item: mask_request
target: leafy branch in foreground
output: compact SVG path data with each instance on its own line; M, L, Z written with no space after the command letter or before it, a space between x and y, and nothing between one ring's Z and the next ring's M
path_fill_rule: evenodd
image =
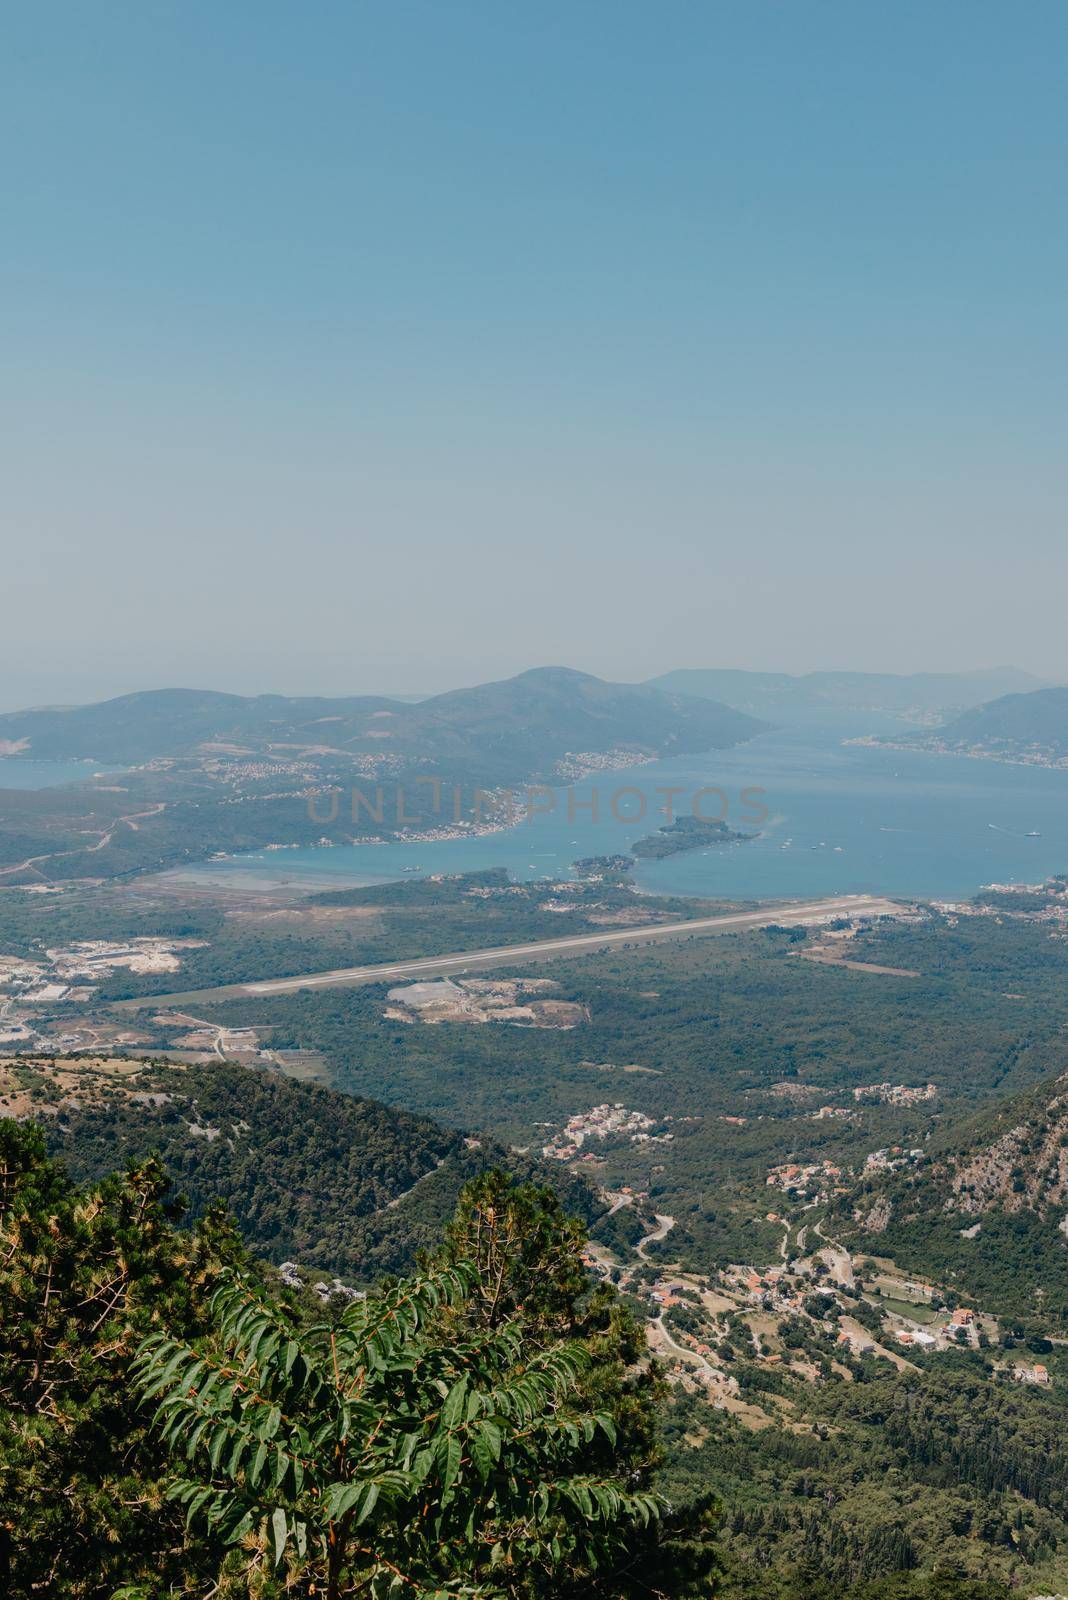
M241 1551L243 1592L270 1594L277 1581L291 1594L384 1598L553 1596L582 1572L594 1592L619 1593L616 1574L628 1561L628 1538L660 1517L658 1497L608 1472L583 1471L582 1452L598 1432L614 1443L614 1420L583 1405L580 1382L591 1358L581 1342L563 1339L528 1349L521 1320L459 1333L462 1310L479 1288L476 1268L461 1261L348 1308L337 1324L300 1331L236 1275L217 1289L212 1302L213 1335L199 1348L161 1334L145 1340L135 1371L145 1396L158 1400L158 1422L170 1449L190 1463L169 1491L186 1509L190 1524L203 1520L224 1543Z
M204 1592L220 1557L210 1540L183 1550L181 1516L157 1492L161 1453L138 1407L131 1403L130 1369L141 1339L161 1326L190 1341L206 1332L208 1298L225 1266L248 1260L228 1226L213 1215L189 1233L173 1226L180 1207L168 1198L169 1181L154 1160L145 1160L87 1190L76 1190L61 1166L47 1157L39 1128L0 1118L0 1594L106 1600L120 1583L153 1583L153 1593Z

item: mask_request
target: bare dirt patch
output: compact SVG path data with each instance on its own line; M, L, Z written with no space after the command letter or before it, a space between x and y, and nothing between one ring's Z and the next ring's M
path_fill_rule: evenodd
M430 1024L451 1023L483 1024L492 1022L553 1029L569 1029L589 1020L587 1007L573 1002L547 997L546 992L557 990L560 986L551 980L539 979L511 980L467 979L455 980L446 978L397 986L388 992L389 1005L384 1015L392 1020Z
M659 1076L663 1075L662 1069L656 1069L636 1064L617 1064L609 1062L600 1063L589 1061L579 1061L578 1068L603 1072L617 1072L627 1074L637 1074Z
M370 905L333 906L284 906L259 906L234 908L227 912L227 920L244 925L292 929L336 928L358 923L363 925L381 919L381 908Z

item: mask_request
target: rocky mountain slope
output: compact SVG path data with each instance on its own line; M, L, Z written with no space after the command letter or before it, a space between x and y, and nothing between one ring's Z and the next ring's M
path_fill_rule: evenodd
M943 1131L930 1141L928 1158L901 1174L868 1176L841 1207L849 1215L854 1247L896 1259L903 1267L929 1271L1003 1315L1023 1319L1042 1311L1068 1328L1068 1077L1067 1073Z
M1063 1213L1068 1206L1068 1076L1059 1078L1051 1095L1044 1091L1030 1094L1023 1103L1016 1101L998 1111L985 1128L983 1143L949 1159L945 1170L950 1188L944 1206L979 1218L997 1208L1011 1215L1029 1211L1044 1217ZM1068 1218L1061 1216L1060 1227L1065 1231Z

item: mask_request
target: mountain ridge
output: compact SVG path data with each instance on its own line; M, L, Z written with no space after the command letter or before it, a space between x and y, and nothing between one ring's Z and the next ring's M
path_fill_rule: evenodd
M249 1248L274 1264L289 1259L321 1272L369 1281L383 1273L413 1270L420 1250L434 1245L464 1183L488 1167L502 1166L523 1179L536 1174L567 1195L569 1207L589 1222L604 1211L585 1182L515 1155L490 1138L471 1138L417 1113L315 1083L300 1082L268 1068L221 1060L206 1067L144 1057L0 1057L0 1113L39 1121L52 1154L62 1158L77 1183L94 1182L131 1161L158 1155L187 1203L191 1222L221 1204L233 1215Z
M699 695L705 694L749 712L770 715L794 709L829 708L885 711L901 715L944 713L982 704L1008 692L1025 692L1042 687L1044 681L1018 668L1008 666L957 673L884 674L833 670L800 674L752 672L741 669L679 669L648 680L654 686Z
M597 748L590 740L639 755L694 751L742 742L763 729L756 719L703 697L687 696L646 685L616 684L570 668L546 667L471 688L452 690L415 702L372 696L333 697L239 696L211 690L168 689L143 691L79 707L0 714L0 750L15 757L138 762L191 755L207 746L232 746L246 754L298 750L354 757L388 752L399 757L477 760L487 756L532 763L531 777L572 751Z
M930 743L939 748L987 754L1013 760L1033 760L1059 762L1068 758L1068 687L1049 686L1029 692L1004 695L964 713L928 736Z

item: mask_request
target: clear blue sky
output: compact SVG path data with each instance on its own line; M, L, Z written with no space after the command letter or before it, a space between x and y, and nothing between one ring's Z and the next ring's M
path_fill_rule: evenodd
M1068 7L1060 0L874 4L874 0L468 3L152 0L39 4L7 8L0 78L3 180L1 425L4 478L0 704L74 699L175 682L248 690L429 690L553 661L632 679L680 665L913 670L1004 662L1066 677L1068 273Z

